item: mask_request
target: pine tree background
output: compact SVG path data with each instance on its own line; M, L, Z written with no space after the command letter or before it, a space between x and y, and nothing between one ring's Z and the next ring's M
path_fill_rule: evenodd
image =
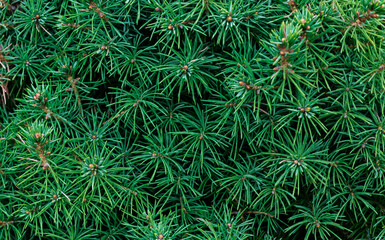
M0 0L0 239L173 239L232 240L247 239L385 239L385 103L384 96L385 51L385 0L379 0L150 0Z

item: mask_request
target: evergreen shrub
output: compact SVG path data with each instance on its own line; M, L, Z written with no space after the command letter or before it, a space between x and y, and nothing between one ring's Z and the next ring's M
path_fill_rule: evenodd
M161 240L192 239L211 240L274 239L385 239L385 79L385 0L0 0L0 239L138 239Z

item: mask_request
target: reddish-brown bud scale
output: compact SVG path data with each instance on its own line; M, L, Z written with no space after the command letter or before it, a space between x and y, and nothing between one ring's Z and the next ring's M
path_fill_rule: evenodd
M226 19L227 22L231 22L232 21L232 17L230 16L229 15Z

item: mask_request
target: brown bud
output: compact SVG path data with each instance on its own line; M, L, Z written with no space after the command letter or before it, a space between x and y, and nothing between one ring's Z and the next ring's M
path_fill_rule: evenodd
M173 28L173 26L172 25L168 25L168 30L172 30Z
M274 62L276 59L277 61L277 57L273 57Z
M58 199L58 195L54 194L52 198L54 199L52 200L57 200Z
M310 30L310 26L307 26L306 29L309 30Z
M46 164L43 166L43 170L48 170L49 168L48 164Z
M85 198L83 198L82 201L84 203L88 200Z
M50 155L51 153L51 151L47 151L47 154Z
M306 20L305 19L301 19L300 21L303 26L306 22Z
M285 55L285 52L284 51L280 51L280 55Z
M241 86L245 86L247 84L243 81L239 81L239 85Z
M146 215L146 219L149 220L149 215Z
M232 17L230 16L229 15L226 19L227 22L231 22L232 21Z
M133 107L137 107L137 103L135 103L134 102Z
M35 14L35 19L39 19L40 17L41 16L37 14L36 16Z
M300 108L301 113L302 112L305 112L305 108Z
M348 87L344 89L347 91L350 91L350 88Z
M306 109L304 109L308 112L311 111L311 107L306 107Z
M30 65L30 62L28 61L27 60L26 65Z
M365 148L366 146L366 144L362 144L362 146L360 147Z
M50 118L50 114L46 114L45 119L46 120L48 120Z
M40 93L36 93L34 97L35 100L38 100L40 98L41 94Z
M317 222L316 224L316 228L320 228L320 223Z
M67 93L68 92L70 92L74 89L70 88L66 88Z
M155 9L156 12L159 12L160 10L159 6L158 8L157 6Z
M30 212L29 209L28 211L27 209L26 214L28 214L29 216Z
M96 166L95 165L91 163L91 164L88 165L89 168L92 169Z
M34 137L35 135L35 138L40 139L41 137L41 133L35 133Z
M101 50L105 50L106 48L106 46L101 46L100 48Z
M246 89L249 90L251 89L251 86L250 85L246 85Z
M227 226L229 228L231 228L231 223L228 223Z
M293 162L296 166L297 165L299 164L298 161L298 160L294 160Z
M348 117L346 112L345 114L344 112L344 114L343 118L346 119Z
M288 40L286 38L282 38L281 40L282 42L286 42Z
M281 68L278 66L273 68L274 71L277 71Z
M97 136L95 134L90 137L94 140L97 139Z
M134 58L129 61L133 64L134 62L135 64L135 59Z
M154 153L153 152L152 157L157 157L157 155L158 154Z
M199 140L203 140L203 136L202 133L199 137Z
M99 16L101 18L105 17L105 15L102 11L101 13L100 11Z
M383 129L382 126L379 126L378 129L380 131L384 130Z
M184 65L183 67L184 71L187 71L189 67L187 66L189 65Z
M158 237L159 240L163 239L165 237L161 234L159 234Z

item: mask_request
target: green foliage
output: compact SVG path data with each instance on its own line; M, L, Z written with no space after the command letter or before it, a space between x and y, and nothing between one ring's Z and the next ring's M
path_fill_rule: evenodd
M0 0L0 239L203 239L383 239L385 235L385 153L385 54L384 50L385 22L385 0L353 0L345 1L323 0L168 0Z

